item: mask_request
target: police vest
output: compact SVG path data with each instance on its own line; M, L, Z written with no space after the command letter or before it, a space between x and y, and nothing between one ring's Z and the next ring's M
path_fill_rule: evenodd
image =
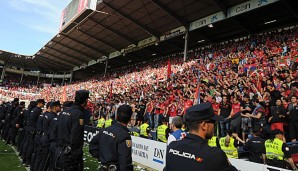
M160 125L157 130L157 139L162 141L163 142L167 143L165 142L167 142L166 133L166 129L169 128L165 125Z
M111 119L109 119L105 121L105 128L106 128L112 125L113 120Z
M147 128L150 126L146 123L145 123L141 125L140 128L140 135L147 137L148 137Z
M231 137L230 140L228 148L226 145L225 147L225 143L226 137L222 137L221 139L220 137L220 145L221 149L225 152L228 158L238 158L238 151L236 147L234 145L234 140L235 142L234 138Z
M133 131L129 133L134 136L139 137L141 135L137 132Z
M276 138L273 140L270 139L265 141L266 154L266 158L271 159L284 160L284 154L282 150L283 141L277 138Z
M208 140L208 145L211 147L217 147L217 146L216 142L217 138L218 137L214 136L212 138Z
M105 119L104 118L100 118L102 119L98 120L97 128L103 128L103 127L105 123Z

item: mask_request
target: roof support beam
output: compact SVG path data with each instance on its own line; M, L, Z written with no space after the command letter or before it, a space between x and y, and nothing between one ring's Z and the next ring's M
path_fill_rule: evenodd
M75 63L73 62L60 57L58 57L56 56L43 51L40 52L43 53L47 54L47 55L56 58L54 59L58 59L56 60L55 61L64 65L75 66L79 65L80 63L75 62L77 63ZM54 51L58 52L63 55L64 55L61 51L54 49L50 47L47 47L50 49ZM61 60L65 62L65 63L60 62L59 60Z
M50 67L52 70L53 66L58 65L59 65L59 67L66 69L68 68L65 68L65 64L60 62L61 61L54 60L50 60L43 56L39 55L34 55L38 57L36 58L41 58L43 59L39 61L43 61L43 63Z
M82 30L79 29L77 30L84 34L91 38L92 38L110 47L114 49L114 50L121 51L120 48L116 47L110 43L107 42L103 40L96 38L95 35L92 35L87 32L82 31Z
M56 58L63 61L68 63L69 64L76 66L76 65L80 65L83 61L81 61L72 57L73 60L74 58L75 62L68 60L64 58L62 60L61 56L60 58L54 55L50 54L46 52L41 51L44 53L48 54L48 55ZM55 49L51 47L45 46L48 48L54 51L58 52L63 55L69 56L69 55L59 50Z
M107 4L107 3L103 1L104 4L110 8L116 13L123 17L124 18L128 20L139 27L140 28L149 34L157 38L159 38L158 34L154 31L148 27L142 24L128 15L125 14L119 11L119 9L117 9L109 4Z
M88 58L92 60L97 60L98 58L91 56L88 54L77 50L66 45L52 40L52 42L53 42L62 46L68 49L78 53L79 54L83 55L81 56L86 56ZM82 59L81 58L79 59L84 61L82 62L87 62L87 63L90 61ZM78 58L75 58L71 56L70 55L71 58L76 60Z
M151 0L152 2L162 10L168 14L170 16L181 24L188 29L189 25L185 20L176 14L170 9L159 0Z
M42 56L39 56L35 59L41 59L37 61L48 67L53 71L56 71L56 69L52 67L58 64L59 66L63 66L61 64L55 63L54 62L49 60ZM57 66L56 68L58 68Z
M98 49L86 44L86 43L83 42L72 38L67 35L63 34L63 36L75 42L77 42L77 43L82 45L100 54L104 56L107 56L107 53L99 50ZM91 57L85 53L84 54L86 54L86 57L88 57L95 60L99 59L100 58ZM74 51L78 52L79 53L83 54L83 53L84 52L80 52L74 49L70 48L71 49ZM68 46L64 45L62 45L66 47Z
M211 0L211 2L215 5L224 13L225 17L227 16L227 8L228 10L226 3L225 5L222 1L218 0Z
M118 31L111 28L107 27L103 25L91 18L88 19L92 21L95 23L95 24L105 29L110 31L116 35L127 41L132 44L135 44L136 46L137 42L137 41L130 38L126 35L121 33L121 32Z
M293 6L294 6L296 5L292 4L287 0L282 0L291 13L297 18L298 18L297 10L296 12L293 8Z

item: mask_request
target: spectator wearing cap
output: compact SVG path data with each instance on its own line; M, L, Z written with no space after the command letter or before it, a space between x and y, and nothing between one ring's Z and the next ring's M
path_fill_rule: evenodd
M75 101L71 108L60 113L57 124L58 130L58 147L57 151L59 155L54 157L66 159L64 160L58 160L54 166L65 169L68 168L72 168L72 170L83 171L83 149L82 151L84 140L84 109L87 105L89 97L89 91L85 90L80 90L75 92Z
M157 134L157 140L161 142L167 143L167 140L169 136L170 130L167 125L167 122L165 118L162 118L162 125L158 126L156 134Z
M172 142L175 141L181 140L186 136L186 132L182 130L181 129L183 125L183 121L181 117L180 116L176 116L172 119L172 123L170 124L170 128L172 132L169 136L167 141L168 145Z
M186 112L185 118L186 124L189 129L189 134L187 134L185 138L179 141L175 141L170 144L167 149L166 159L166 163L165 171L178 171L185 170L189 171L204 170L212 171L225 170L236 171L237 169L229 163L228 159L225 153L220 149L215 147L211 147L207 144L207 140L213 136L215 124L220 118L214 114L211 103L201 103L201 104L190 107Z
M117 115L117 122L111 126L107 128L100 131L91 141L89 145L89 151L92 156L97 159L101 162L101 166L100 170L114 170L133 171L132 159L131 152L131 145L132 147L131 137L129 133L130 131L126 128L131 118L132 110L130 106L126 105L122 105L118 108Z
M285 161L289 163L291 166L293 170L297 170L297 168L295 165L291 156L290 150L288 146L284 141L284 133L278 129L272 131L272 139L269 139L265 141L266 163L269 165L281 168L285 168L286 164Z
M250 155L248 159L249 159L249 161L262 164L265 163L265 148L264 143L265 145L265 139L261 138L260 135L260 127L254 127L252 134L253 135L251 139L248 139L243 148L244 150L249 151Z

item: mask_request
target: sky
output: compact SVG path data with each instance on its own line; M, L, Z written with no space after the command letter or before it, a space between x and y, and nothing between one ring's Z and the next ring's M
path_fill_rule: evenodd
M0 23L0 50L11 52L24 55L33 55L39 50L51 39L58 33L59 29L61 14L63 10L72 0L0 0Z

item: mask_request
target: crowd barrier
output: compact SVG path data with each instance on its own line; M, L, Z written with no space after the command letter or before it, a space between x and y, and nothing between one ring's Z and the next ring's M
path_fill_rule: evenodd
M162 171L166 164L166 154L167 144L160 142L143 138L132 136L132 157L133 161L139 163L143 165L159 171ZM290 170L270 166L262 164L253 163L245 160L239 159L229 159L232 165L233 165L240 171L288 171ZM99 131L99 129L93 127L87 126L85 126L84 135L84 142L89 143L92 139Z

